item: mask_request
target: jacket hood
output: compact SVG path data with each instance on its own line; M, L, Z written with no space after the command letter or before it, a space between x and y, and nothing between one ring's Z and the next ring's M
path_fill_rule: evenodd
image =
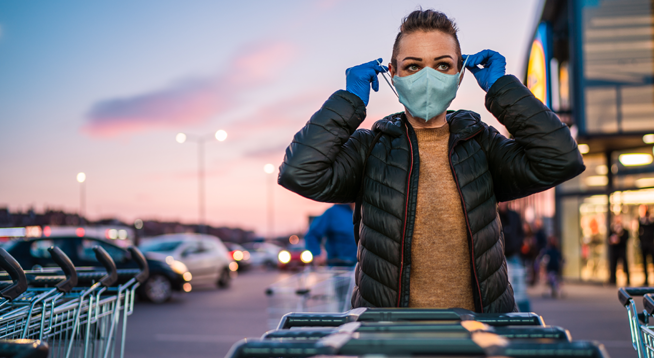
M464 110L453 111L446 114L446 119L450 127L450 132L453 136L455 140L461 138L467 138L480 131L487 126L480 120L480 115L472 111ZM393 137L397 137L403 134L402 122L407 121L404 112L399 112L388 116L376 122L372 127L373 133L382 132Z

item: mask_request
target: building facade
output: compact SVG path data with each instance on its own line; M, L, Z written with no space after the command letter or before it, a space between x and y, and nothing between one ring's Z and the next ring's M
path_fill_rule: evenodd
M527 57L528 63L524 81L534 94L558 114L562 121L569 125L583 155L587 170L579 176L557 187L553 192L539 194L540 207L555 207L552 211L554 232L560 239L565 261L564 278L605 282L609 280L608 243L609 229L616 216L620 216L631 235L628 245L628 259L632 275L632 284L641 284L643 279L637 229L638 206L645 205L654 210L654 1L644 0L548 0L544 3L540 21L534 32L534 40Z

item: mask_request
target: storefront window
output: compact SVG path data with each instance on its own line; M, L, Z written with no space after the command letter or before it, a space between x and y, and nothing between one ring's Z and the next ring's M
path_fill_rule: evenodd
M651 84L652 67L654 62L654 55L652 51L654 47L653 31L652 2L648 0L631 0L627 4L619 0L586 1L582 11L583 23L583 56L584 90L586 109L586 133L643 132L654 128L654 88Z
M608 183L608 179L607 175L609 171L606 162L606 157L602 154L595 154L593 155L585 155L583 159L586 166L586 170L578 176L560 185L561 189L566 192L575 192L592 190L597 189L602 189L606 187Z

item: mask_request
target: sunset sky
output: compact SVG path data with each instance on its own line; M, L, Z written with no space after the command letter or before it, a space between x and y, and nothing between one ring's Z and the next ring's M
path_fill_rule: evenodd
M540 1L337 1L171 1L153 0L97 2L73 0L63 2L41 1L5 1L0 3L0 205L15 210L54 208L78 211L80 199L76 173L86 172L87 215L91 220L115 216L129 223L138 218L196 222L198 217L197 173L197 144L177 144L175 134L210 135L220 128L228 132L227 141L206 143L207 220L209 224L236 226L266 234L266 189L278 174L265 174L262 167L269 162L277 168L292 137L334 90L344 89L346 68L381 57L388 62L401 19L419 6L441 10L456 20L463 53L474 53L489 47L507 57L507 72L521 76ZM275 185L275 233L280 234L306 230L308 215L317 215L329 206L302 198ZM478 111L487 123L501 127L483 107L484 93L468 72L451 108ZM372 93L364 128L388 114L404 110L382 79L379 93Z

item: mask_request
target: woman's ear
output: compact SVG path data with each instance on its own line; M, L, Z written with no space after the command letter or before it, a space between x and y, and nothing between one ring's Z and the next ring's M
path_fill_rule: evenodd
M461 70L461 73L459 77L459 81L458 85L459 87L462 81L466 71L466 70L464 66Z
M393 79L396 73L396 71L392 64L393 63L388 63L388 68L391 79L391 82L393 82Z

